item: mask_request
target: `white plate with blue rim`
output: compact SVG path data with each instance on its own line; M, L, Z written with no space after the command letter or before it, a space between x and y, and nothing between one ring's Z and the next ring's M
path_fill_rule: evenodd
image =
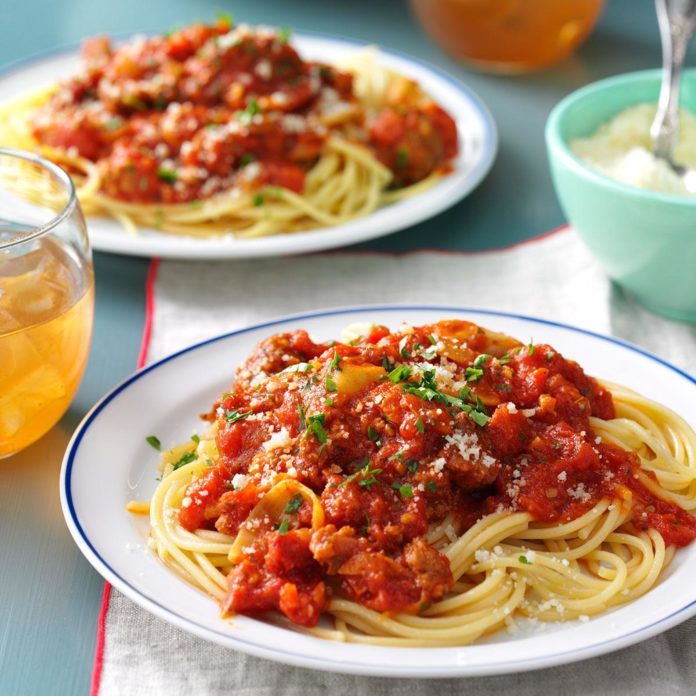
M386 50L380 50L378 61L418 81L431 96L452 115L456 122L460 140L460 151L452 164L452 171L430 188L411 197L383 207L365 217L341 225L303 232L240 240L231 235L203 239L167 234L143 227L136 236L130 236L117 221L104 217L89 217L88 225L92 246L96 250L128 255L194 259L252 258L313 252L354 244L390 234L428 219L447 209L469 194L487 174L497 154L497 130L491 114L481 99L470 89L440 69L412 57ZM0 103L36 89L50 85L74 73L80 64L79 49L70 49L51 53L11 65L0 76ZM320 60L330 63L340 61L360 50L364 45L341 39L296 33L291 40L303 58Z
M257 342L273 333L304 327L316 341L334 339L346 325L358 322L380 323L396 329L402 322L415 325L459 317L524 340L531 336L579 362L589 374L630 387L672 408L696 428L696 379L639 348L599 334L535 318L488 311L443 307L386 306L338 309L288 317L228 333L182 350L132 375L103 398L84 419L69 444L61 472L61 500L68 527L85 557L107 581L146 610L178 627L220 645L265 658L304 667L356 674L423 678L490 675L530 670L578 661L623 648L660 633L696 614L696 543L678 551L656 586L640 599L585 621L522 626L514 636L503 631L467 647L399 648L331 642L240 615L231 622L221 620L216 602L163 566L147 546L148 520L127 513L124 506L133 499L149 499L157 484L157 456L144 439L154 432L166 447L184 440L202 428L197 413L205 412L232 380L235 365L243 361Z

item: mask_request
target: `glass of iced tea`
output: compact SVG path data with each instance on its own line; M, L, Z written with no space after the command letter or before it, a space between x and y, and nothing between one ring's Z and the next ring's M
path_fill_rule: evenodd
M518 73L548 67L569 56L587 37L596 23L605 0L410 0L413 11L429 35L447 52L475 68L499 73Z
M70 177L59 167L36 155L0 147L0 458L9 456L33 443L50 429L66 411L78 387L87 360L92 331L94 286L91 256L85 223Z

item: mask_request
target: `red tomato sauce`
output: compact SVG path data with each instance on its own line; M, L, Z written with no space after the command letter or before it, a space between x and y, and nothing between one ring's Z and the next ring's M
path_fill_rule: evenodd
M333 595L347 596L374 610L417 613L444 596L453 582L448 560L423 539L429 527L451 515L460 534L487 513L497 510L526 511L539 521L561 523L578 518L604 498L633 501L633 524L636 529L656 528L669 545L683 546L696 538L696 517L652 494L637 478L638 456L604 442L591 430L589 417L614 418L612 395L575 363L545 344L527 345L463 321L448 321L418 328L406 327L394 333L377 326L355 344L315 344L303 330L273 336L260 343L239 370L231 390L215 404L207 418L217 423L220 461L205 475L190 485L179 518L186 529L212 528L234 536L264 492L283 474L298 480L318 495L325 517L322 527L311 529L311 506L303 499L288 507L280 520L267 520L230 574L224 610L249 613L278 609L296 623L313 626Z
M270 185L302 193L307 171L316 163L332 133L366 146L394 173L394 186L412 184L445 167L458 151L457 129L453 119L408 79L396 80L381 109L367 110L354 95L352 75L325 64L303 60L289 42L286 32L263 28L234 27L224 19L213 25L196 24L164 36L142 37L115 48L106 37L91 38L82 46L83 70L60 85L46 106L40 109L32 121L33 134L40 143L87 158L98 165L102 175L102 192L112 197L135 203L191 203L230 189L249 191Z

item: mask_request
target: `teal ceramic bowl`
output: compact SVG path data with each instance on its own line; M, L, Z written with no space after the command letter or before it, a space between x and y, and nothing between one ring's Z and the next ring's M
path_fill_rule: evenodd
M660 70L652 70L626 74L596 82L569 95L552 110L546 125L546 142L553 181L562 207L570 223L604 267L610 277L633 294L640 302L653 311L678 320L696 322L696 198L649 191L620 183L590 168L573 154L569 146L570 139L590 136L599 126L632 105L657 101L660 83ZM682 106L696 114L696 70L685 71L682 86Z

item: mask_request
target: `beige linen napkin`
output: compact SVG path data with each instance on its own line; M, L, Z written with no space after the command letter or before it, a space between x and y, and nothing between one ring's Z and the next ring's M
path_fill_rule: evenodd
M518 312L573 324L631 341L691 372L696 372L696 327L675 323L646 312L610 283L573 233L566 229L508 249L480 253L420 252L397 255L363 252L351 252L255 261L204 263L165 261L159 265L154 283L153 324L147 359L149 363L193 342L280 315L321 308L356 304L417 303L472 307ZM663 635L613 654L572 665L510 676L445 680L389 679L339 675L276 664L213 645L180 630L151 615L113 589L106 612L101 680L96 686L100 696L126 695L229 694L248 696L331 694L349 696L464 694L474 696L505 692L523 696L535 694L651 694L692 696L696 691L696 618Z

